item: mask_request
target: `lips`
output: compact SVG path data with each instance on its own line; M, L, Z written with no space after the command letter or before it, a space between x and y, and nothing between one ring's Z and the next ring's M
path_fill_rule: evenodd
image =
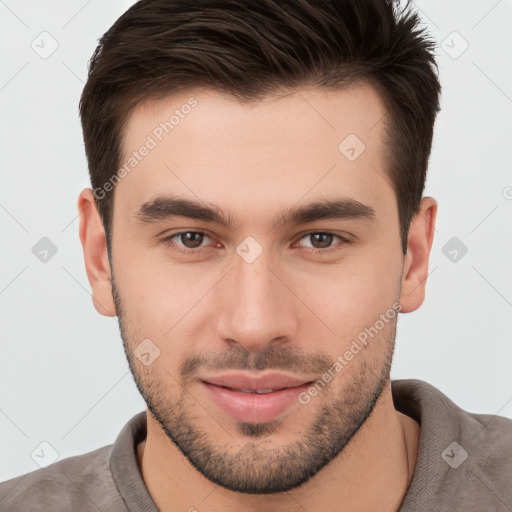
M298 395L307 389L313 380L299 378L277 373L269 374L258 377L240 373L206 378L199 381L208 398L222 410L236 420L256 423L270 421L282 414L293 406L298 404Z
M273 392L278 391L285 388L272 389L268 389L262 390L258 389L254 390L250 389L241 389L226 387L226 389L230 389L234 391L239 391L245 393L251 393L264 394Z
M238 391L253 393L266 393L283 389L301 386L312 381L309 379L302 379L284 374L273 373L260 376L252 376L240 373L227 375L208 377L201 380L211 384L227 388Z

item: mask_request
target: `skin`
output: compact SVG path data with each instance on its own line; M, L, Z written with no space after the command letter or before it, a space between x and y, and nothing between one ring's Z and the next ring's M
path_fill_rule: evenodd
M387 323L323 390L304 405L297 402L274 422L242 424L227 415L208 398L197 379L212 374L212 368L245 369L258 375L270 367L301 377L321 378L323 370L348 350L352 341L396 303L404 314L416 310L423 303L437 208L436 200L425 196L409 230L407 255L401 252L396 198L386 174L384 126L385 105L377 91L367 83L332 92L310 88L269 97L256 104L244 105L213 90L198 89L139 104L130 116L124 135L124 161L165 118L193 96L199 103L115 188L111 268L106 248L105 235L91 189L84 189L79 196L80 236L95 307L102 315L119 317L123 342L137 384L148 405L147 439L137 446L138 463L147 487L159 511L196 509L200 511L243 510L319 511L327 509L393 511L399 508L414 472L420 428L416 421L394 409L389 374L395 338L396 319ZM166 192L219 207L237 223L233 231L213 222L177 217L150 224L138 221L135 214L143 203ZM342 196L362 202L376 210L376 219L326 219L271 230L273 218L285 208ZM355 133L367 148L355 161L349 161L337 148L346 135ZM260 257L248 264L235 250L248 235L255 238L262 250ZM144 338L156 344L161 354L146 367L133 354ZM181 230L207 233L199 250L179 237L168 245L161 240ZM307 233L328 232L350 237L351 244L334 237L324 247ZM183 376L184 362L196 362L194 370ZM190 252L182 254L172 248L177 246Z

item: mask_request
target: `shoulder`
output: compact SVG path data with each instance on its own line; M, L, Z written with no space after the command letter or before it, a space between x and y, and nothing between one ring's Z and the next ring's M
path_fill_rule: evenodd
M76 512L95 510L105 510L126 511L124 503L118 492L110 470L110 456L112 445L108 445L88 453L64 459L44 468L13 478L0 484L0 509L4 512L30 512L38 510L49 510L55 512L72 510Z
M460 410L461 421L460 425L461 433L461 446L467 454L463 453L469 463L467 469L468 473L484 487L496 495L505 497L508 505L512 505L512 419L497 415L481 414Z
M496 511L509 510L512 506L512 420L498 415L480 414L466 411L459 408L458 414L459 420L454 426L460 431L459 435L454 435L453 440L441 451L440 458L446 472L439 480L437 490L441 496L445 497L444 502L455 509Z
M505 510L512 505L512 420L503 416L470 412L457 405L439 390L430 384L414 379L393 381L393 396L396 408L417 420L421 427L416 468L406 505L421 502L428 506L437 505L450 506L454 510ZM404 506L403 510L414 510Z

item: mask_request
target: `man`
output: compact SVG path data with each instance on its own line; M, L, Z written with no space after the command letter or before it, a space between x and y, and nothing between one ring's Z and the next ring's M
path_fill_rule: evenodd
M440 91L431 43L418 27L417 15L383 0L141 0L125 13L102 38L92 60L80 107L92 187L79 194L80 236L95 307L101 315L117 316L130 368L148 409L130 420L113 444L1 484L1 510L225 511L512 510L512 420L463 411L433 386L418 380L389 381L398 314L418 310L424 299L437 207L434 198L422 197Z

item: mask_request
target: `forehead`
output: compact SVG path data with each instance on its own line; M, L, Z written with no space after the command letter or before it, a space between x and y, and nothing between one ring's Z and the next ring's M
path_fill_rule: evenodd
M130 115L123 134L121 165L125 171L116 188L116 203L133 212L137 206L160 194L169 193L229 206L228 211L239 208L249 214L248 206L254 205L253 216L272 205L295 204L305 196L316 199L333 192L377 205L393 192L386 171L384 144L386 106L377 90L368 84L358 84L345 89L335 90L307 88L268 97L256 102L242 104L232 97L213 90L197 88L161 99L141 102Z

